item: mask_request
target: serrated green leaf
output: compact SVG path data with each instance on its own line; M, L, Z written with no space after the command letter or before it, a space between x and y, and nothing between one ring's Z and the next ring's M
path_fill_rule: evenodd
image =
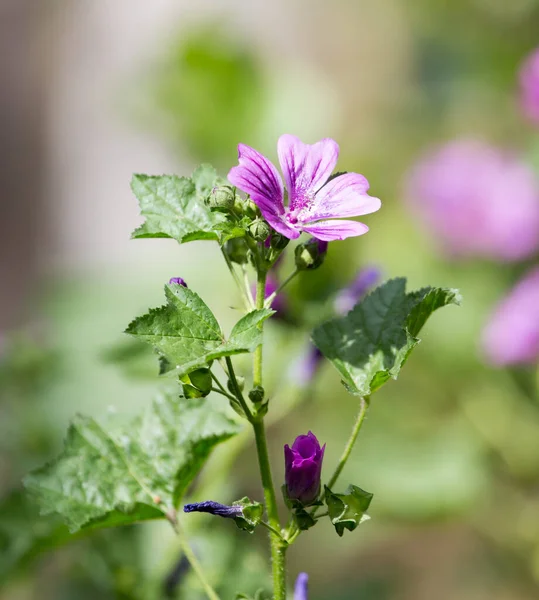
M195 477L215 445L226 440L238 432L238 426L222 414L209 409L205 400L187 400L164 395L159 397L147 411L127 427L109 431L89 417L78 416L70 426L62 454L54 461L29 475L25 480L25 486L37 500L43 514L58 513L73 532L85 527L106 527L165 517L175 511L185 490Z
M172 238L181 243L197 240L218 240L220 244L232 238L244 236L249 224L245 219L238 221L235 216L213 211L205 201L214 187L221 181L214 168L209 165L201 165L194 172L191 178L165 175L153 176L135 174L132 179L131 188L139 202L141 213L146 221L132 233L132 238Z
M345 316L328 321L315 329L312 338L315 344L320 350L334 365L341 375L346 386L351 393L363 396L368 395L375 391L391 378L396 379L402 366L415 346L420 342L417 335L431 314L439 308L451 304L460 304L461 296L457 290L444 288L426 288L410 293L405 292L406 281L403 277L389 281L376 289L359 303Z
M153 345L166 360L176 368L176 373L181 376L194 370L206 366L209 361L226 356L253 351L261 343L262 337L258 325L275 312L267 309L253 311L242 318L234 327L228 341L224 338L219 325L212 312L195 292L181 285L165 285L165 293L169 304L160 308L150 310L147 314L134 320L125 331Z
M335 494L325 485L325 501L328 508L329 516L339 536L343 535L345 529L352 531L356 529L359 524L369 519L366 513L374 495L354 485L350 485L345 494Z

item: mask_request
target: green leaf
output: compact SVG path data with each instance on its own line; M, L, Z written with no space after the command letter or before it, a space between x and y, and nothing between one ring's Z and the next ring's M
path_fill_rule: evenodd
M405 289L406 281L403 277L389 281L376 289L359 303L345 316L328 321L315 329L312 338L315 344L334 365L342 376L345 384L351 393L363 396L368 395L375 391L391 378L396 379L409 354L420 341L417 336L430 315L439 308L451 304L460 305L461 297L457 290L444 288L424 288L416 292L406 293Z
M270 309L256 310L244 316L234 327L227 342L224 337L219 325L212 312L196 293L189 289L179 285L165 285L165 293L169 303L165 306L151 310L145 315L134 320L126 329L126 333L137 337L154 346L167 362L176 367L176 373L180 376L205 366L214 359L241 353L252 352L263 341L258 325L274 313Z
M233 506L242 506L243 512L243 516L239 516L234 518L235 523L239 529L252 533L262 519L264 509L263 505L255 501L251 501L248 497L245 497L240 500L233 503Z
M89 417L78 416L70 426L62 453L56 460L27 476L25 486L36 498L43 514L58 513L73 532L85 527L105 527L173 516L183 494L206 460L214 446L228 439L238 432L238 426L222 414L209 409L205 400L160 396L144 414L123 428L108 430Z
M325 501L328 508L329 516L339 536L343 535L345 529L352 531L356 529L359 524L369 519L369 517L366 513L372 500L373 494L369 493L354 485L350 485L345 494L335 494L325 485Z

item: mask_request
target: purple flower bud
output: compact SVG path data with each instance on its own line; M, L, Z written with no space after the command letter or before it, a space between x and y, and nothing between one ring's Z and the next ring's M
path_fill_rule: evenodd
M520 104L523 112L528 119L539 126L539 48L537 48L526 58L522 64L519 74L520 92Z
M193 512L201 512L208 513L226 518L235 518L243 515L243 508L239 505L227 506L214 501L205 501L203 502L188 504L184 505L184 512L188 513Z
M512 154L479 141L469 140L459 140L448 144L423 159L413 170L408 183L408 193L412 205L433 237L451 257L478 257L506 261L521 260L534 254L539 248L539 184L531 167Z
M335 312L340 315L348 313L354 307L357 302L362 299L371 288L375 286L380 279L381 274L379 269L373 266L369 266L360 270L352 283L348 286L342 289L337 295L334 302Z
M297 578L295 583L294 596L294 600L308 600L308 577L307 573L300 573Z
M294 442L291 449L287 444L284 448L285 460L285 479L288 497L294 500L298 500L304 504L308 504L315 500L319 494L322 464L325 450L325 445L321 448L317 439L311 431L306 435L299 435Z
M173 284L180 285L187 288L188 286L186 282L183 278L179 277L174 277L169 280L169 284Z
M504 300L500 303L484 329L482 339L482 343L485 354L489 362L497 366L501 366L513 364L534 364L539 358L539 267L536 267L520 281Z

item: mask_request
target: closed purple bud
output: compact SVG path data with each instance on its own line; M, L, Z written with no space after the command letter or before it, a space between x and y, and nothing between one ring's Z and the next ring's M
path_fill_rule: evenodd
M483 348L489 363L499 366L514 364L535 364L539 358L539 267L536 267L520 281L504 300L500 303L484 329L482 339Z
M179 277L174 277L169 280L169 284L173 284L180 285L187 288L188 286L186 282L183 278Z
M539 48L537 48L525 59L519 72L520 94L520 102L523 112L528 119L539 126Z
M294 596L294 600L308 600L308 577L307 573L300 573L297 578L295 583Z
M342 289L336 296L334 304L335 312L340 315L348 313L367 293L370 289L376 285L380 279L381 274L379 269L373 266L369 266L360 270L353 282L348 286Z
M297 500L304 504L309 504L317 498L320 488L321 472L325 446L321 447L315 435L311 431L306 435L299 435L294 442L291 449L287 444L284 448L285 460L285 480L288 497L293 500Z
M184 505L184 512L188 513L193 512L201 512L208 513L226 518L235 518L243 515L243 508L239 505L227 506L214 501L205 501L203 502L188 504Z

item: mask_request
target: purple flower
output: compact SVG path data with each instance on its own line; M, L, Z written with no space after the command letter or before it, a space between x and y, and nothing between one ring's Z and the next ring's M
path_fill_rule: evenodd
M183 278L179 277L174 277L169 280L169 284L173 284L180 285L187 288L188 286L186 282Z
M280 137L278 143L278 154L288 196L288 207L284 205L285 191L280 174L270 161L251 147L242 144L238 145L239 165L229 170L228 179L232 184L250 196L268 222L277 232L290 239L297 239L303 230L322 240L329 241L343 239L368 232L368 227L362 223L341 219L345 217L355 217L377 211L381 205L380 200L368 195L369 184L364 176L354 173L346 173L329 179L337 163L339 148L334 140L326 138L312 145L305 144L293 135L285 134Z
M489 362L497 366L520 364L536 363L539 358L539 267L535 267L532 271L525 276L499 305L487 324L483 332L482 343L484 351Z
M300 573L297 578L295 583L294 596L294 600L308 600L308 577L307 573Z
M193 512L201 512L208 513L226 518L235 518L243 515L243 509L241 505L234 505L232 506L224 505L214 501L205 501L203 502L188 504L184 505L184 512L188 513Z
M291 372L291 376L295 383L301 387L305 387L311 383L315 376L323 360L323 356L320 350L312 344L309 344L307 349L293 365Z
M525 59L521 67L519 75L520 91L520 103L525 116L531 121L539 126L539 48L537 48Z
M412 171L408 187L408 194L413 206L425 222L433 237L440 241L444 249L452 256L473 256L507 261L520 260L533 254L539 247L539 186L532 169L513 155L478 141L462 140L449 143L420 161Z
M352 283L348 286L342 289L337 295L334 302L335 312L340 315L348 313L354 307L357 302L363 298L370 289L376 285L380 278L380 270L374 266L370 266L360 270Z
M319 494L322 463L325 450L325 445L321 448L317 439L311 431L306 435L299 435L294 442L291 449L287 444L284 448L285 460L285 480L288 497L293 500L298 500L304 504L308 504L315 500Z

